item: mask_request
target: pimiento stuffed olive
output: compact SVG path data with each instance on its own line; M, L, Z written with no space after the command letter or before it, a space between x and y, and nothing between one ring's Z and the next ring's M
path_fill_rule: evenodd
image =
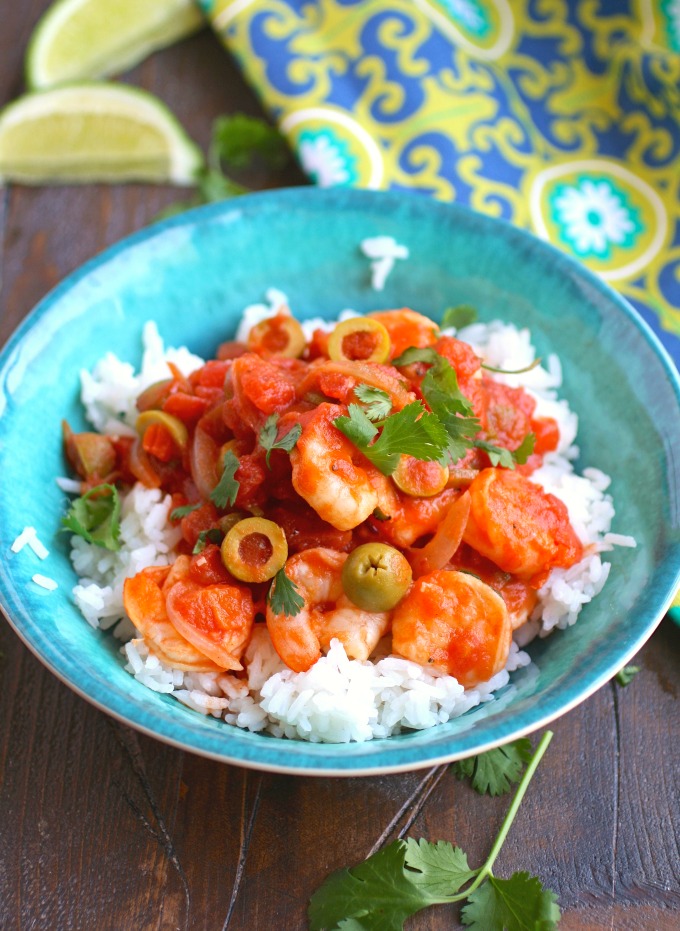
M182 451L186 448L188 440L188 432L186 427L183 422L176 417L160 410L152 409L148 409L139 414L136 423L136 429L138 434L142 437L151 426L158 426L163 428L171 438L178 450Z
M447 485L449 477L449 469L436 461L423 461L408 455L402 455L398 465L392 476L393 481L407 495L417 497L431 497L441 492Z
M266 356L276 355L291 358L296 358L300 356L306 345L304 333L301 326L296 319L287 313L280 313L275 316L264 320L257 324L251 329L247 341L248 349L261 355Z
M390 358L391 344L389 334L383 324L376 320L367 317L361 318L357 317L346 320L338 324L331 333L328 342L328 351L330 359L334 361L362 361L380 363L386 362Z
M270 580L284 566L288 556L288 547L286 537L282 528L274 522L260 517L250 517L236 523L227 533L221 545L221 554L224 565L235 578L245 582L255 583Z
M411 567L403 554L396 549L386 544L375 542L360 545L350 553L343 566L342 575L343 590L348 598L361 609L368 611L388 611L395 607L407 593L412 580Z

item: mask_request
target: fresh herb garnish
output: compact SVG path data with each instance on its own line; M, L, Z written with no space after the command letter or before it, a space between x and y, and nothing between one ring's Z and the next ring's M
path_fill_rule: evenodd
M514 469L516 464L524 464L534 449L535 437L533 433L528 434L516 450L509 450L482 439L475 439L481 428L480 422L474 415L472 404L459 389L457 376L454 368L446 359L430 347L421 348L410 347L392 362L397 367L421 362L430 366L421 383L421 391L429 407L445 427L449 436L448 455L453 464L460 460L470 448L475 447L487 452L492 465Z
M196 543L192 551L193 556L194 555L200 554L208 543L220 544L224 538L225 534L218 528L210 528L199 533Z
M459 305L446 308L442 316L441 325L441 329L450 328L460 329L475 322L477 318L477 312L475 308L469 305Z
M486 862L478 869L470 869L464 851L446 842L431 843L410 838L393 842L357 866L333 873L311 898L308 914L312 931L339 929L343 931L402 931L405 920L422 909L434 905L468 901L462 911L462 922L476 931L521 931L528 928L549 931L556 928L561 914L554 893L543 887L538 879L521 871L506 880L493 876L492 869L533 775L552 737L549 730L544 735L527 768Z
M67 514L62 518L63 527L91 543L111 551L118 551L121 547L119 539L121 505L119 495L115 486L111 484L102 484L96 486L72 502Z
M170 521L178 521L201 506L201 502L196 502L198 503L189 504L175 508L170 514Z
M533 451L536 438L534 433L529 433L524 438L519 447L514 451L501 447L495 445L485 440L475 439L473 445L487 453L490 461L493 466L500 466L510 469L514 469L516 464L524 464Z
M226 117L219 117L213 122L211 140L208 151L208 165L198 169L195 176L196 191L190 199L169 205L155 219L162 219L182 213L189 208L230 198L251 192L249 188L239 183L225 173L223 166L235 169L247 168L257 157L263 159L271 169L282 169L290 159L290 153L284 138L278 130L262 119L241 114L234 114Z
M372 513L372 515L376 520L383 521L388 521L392 519L390 515L386 514L380 507L376 507Z
M290 159L290 151L284 138L277 129L261 119L240 113L236 113L232 115L219 117L213 122L211 152L214 161L220 160L232 168L245 168L251 165L256 157L260 157L271 169L278 170L284 168Z
M210 498L218 508L225 508L233 505L236 499L240 485L234 476L239 467L239 460L231 449L226 452L224 457L222 474L217 485L211 493Z
M274 577L267 596L267 603L275 614L284 614L289 617L294 617L301 611L305 603L295 584L285 573L285 568L281 568Z
M540 357L536 357L530 364L519 369L511 370L498 368L485 363L481 363L481 367L488 371L500 374L511 375L523 374L528 372L539 366L542 361Z
M419 400L406 405L402 410L374 424L360 406L350 403L348 410L349 416L340 416L333 421L335 425L384 475L390 475L396 468L402 454L410 455L420 460L429 461L440 459L449 444L446 430L435 415L427 411Z
M259 434L258 441L261 447L266 450L265 462L269 468L271 451L275 449L279 449L289 452L293 449L302 432L302 428L299 423L295 424L292 428L279 439L277 439L279 414L273 413L267 417L264 425Z
M421 391L428 405L444 426L448 435L447 453L453 464L461 459L472 445L472 441L482 427L475 414L471 403L460 390L455 370L448 360L431 348L409 347L392 363L396 366L404 366L419 362L425 363L430 366L421 384Z
M532 759L532 749L530 741L526 738L522 738L482 754L455 762L451 767L459 779L469 778L473 789L479 793L494 796L505 794L511 790L511 786L519 781L525 765Z
M368 418L372 421L378 421L383 419L391 413L392 409L392 402L388 393L382 389L362 383L354 387L354 393L358 400L365 405L364 410Z
M615 680L617 684L623 687L627 686L640 671L641 667L634 665L628 665L621 668L615 676Z

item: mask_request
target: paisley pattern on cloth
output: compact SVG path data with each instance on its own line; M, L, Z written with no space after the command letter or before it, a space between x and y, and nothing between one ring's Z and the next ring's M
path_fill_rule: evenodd
M580 260L619 290L638 309L680 366L680 0L388 0L199 0L214 27L289 140L304 170L317 184L415 190L445 201L456 201L524 227Z

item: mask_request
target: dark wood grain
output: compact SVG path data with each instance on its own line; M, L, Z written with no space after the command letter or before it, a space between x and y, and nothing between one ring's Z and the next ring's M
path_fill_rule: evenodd
M360 779L298 778L251 772L186 754L129 730L88 705L45 670L3 622L0 628L0 929L183 931L261 931L305 928L307 899L331 870L358 862L386 841L405 834L450 840L464 848L474 866L483 860L507 810L508 799L481 798L444 767L393 776ZM680 927L680 819L678 739L680 735L680 634L666 621L639 656L643 672L625 689L609 684L554 725L555 739L536 776L496 866L499 876L529 869L558 893L568 931L599 929L668 931ZM176 189L134 185L123 187L8 188L0 192L0 340L4 341L34 305L61 278L107 245L147 224L163 206L185 195ZM205 147L215 115L238 111L259 114L260 106L214 38L207 31L148 60L123 79L157 93L171 106L197 141ZM23 47L46 0L4 6L0 46L0 103L21 91ZM457 910L442 906L416 916L407 926L414 931L458 927ZM296 168L280 179L259 172L247 179L254 187L304 182Z

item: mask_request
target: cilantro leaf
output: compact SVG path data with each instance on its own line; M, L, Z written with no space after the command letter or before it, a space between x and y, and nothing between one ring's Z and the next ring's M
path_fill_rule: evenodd
M227 116L219 117L213 122L213 152L227 165L234 168L244 168L249 166L256 155L262 158L270 168L282 169L290 159L290 153L284 138L278 130L262 119L239 113Z
M334 420L334 425L356 446L363 451L378 434L378 428L372 423L363 409L358 404L349 404L348 409L348 416L343 415L338 417Z
M474 446L487 452L490 461L493 466L499 466L509 469L514 469L516 464L523 464L527 461L528 457L533 451L536 439L535 434L529 433L525 437L519 447L515 451L500 447L485 440L479 439L474 440Z
M62 518L63 529L68 530L91 543L114 552L120 550L120 521L121 505L119 495L115 486L111 484L102 484L96 486L72 502L67 514Z
M258 438L258 442L266 452L266 464L270 468L270 457L272 449L280 449L289 452L293 449L302 432L302 427L299 423L295 424L292 428L279 439L277 439L278 433L278 425L279 416L276 412L268 416Z
M451 328L460 329L475 322L477 318L477 312L475 308L469 305L459 305L446 308L443 314L441 323L440 325L442 329L447 328Z
M543 887L539 880L525 872L517 872L508 879L500 879L492 875L469 896L467 905L462 909L461 918L464 924L474 931L554 931L560 918L560 911L554 892Z
M234 477L239 467L239 460L230 448L224 457L223 472L217 485L210 494L210 498L218 508L224 508L233 505L237 496L240 484Z
M382 389L362 383L358 385L354 388L354 393L359 400L366 405L364 411L369 419L372 421L382 420L390 414L392 409L392 402L388 393Z
M621 668L615 676L615 680L617 684L623 687L627 686L640 671L641 667L634 665L629 665Z
M196 543L192 551L192 555L196 555L200 553L204 550L207 543L211 543L220 544L222 541L225 535L219 528L210 528L199 533Z
M378 432L377 428L362 409L353 404L349 406L349 417L341 416L335 419L334 423L384 475L390 475L396 468L403 453L421 460L430 461L439 459L447 448L448 438L443 426L435 415L427 411L419 400L407 405L399 412L389 416L380 423L382 429L379 437L369 445Z
M459 847L454 847L448 842L441 841L430 843L423 839L417 841L411 837L405 840L407 847L404 864L414 873L408 873L410 881L421 889L427 889L431 895L444 898L457 892L476 875L477 871L470 870L466 854Z
M431 894L425 886L416 885L405 868L405 858L408 847L406 841L398 840L383 848L355 867L334 872L312 896L308 911L311 931L340 928L361 928L367 931L401 931L404 921L418 910L441 901L441 897Z
M448 453L454 463L463 457L472 444L471 442L481 428L479 420L475 417L472 405L459 389L457 376L455 370L448 361L441 356L437 356L437 361L428 371L421 384L421 391L428 405L444 426L449 436Z
M201 501L193 504L189 504L175 508L170 514L170 520L175 521L181 520L181 519L201 506Z
M391 364L396 367L404 367L414 363L421 362L432 365L436 364L438 360L442 358L432 347L409 347L397 357L393 360Z
M513 784L518 782L526 765L532 757L532 746L528 738L522 738L479 755L455 762L452 766L454 772L459 779L470 778L472 787L477 793L497 796L509 792Z
M301 611L305 603L303 598L294 582L286 575L285 568L281 568L274 577L267 596L267 602L275 614L284 614L289 617L294 617Z

